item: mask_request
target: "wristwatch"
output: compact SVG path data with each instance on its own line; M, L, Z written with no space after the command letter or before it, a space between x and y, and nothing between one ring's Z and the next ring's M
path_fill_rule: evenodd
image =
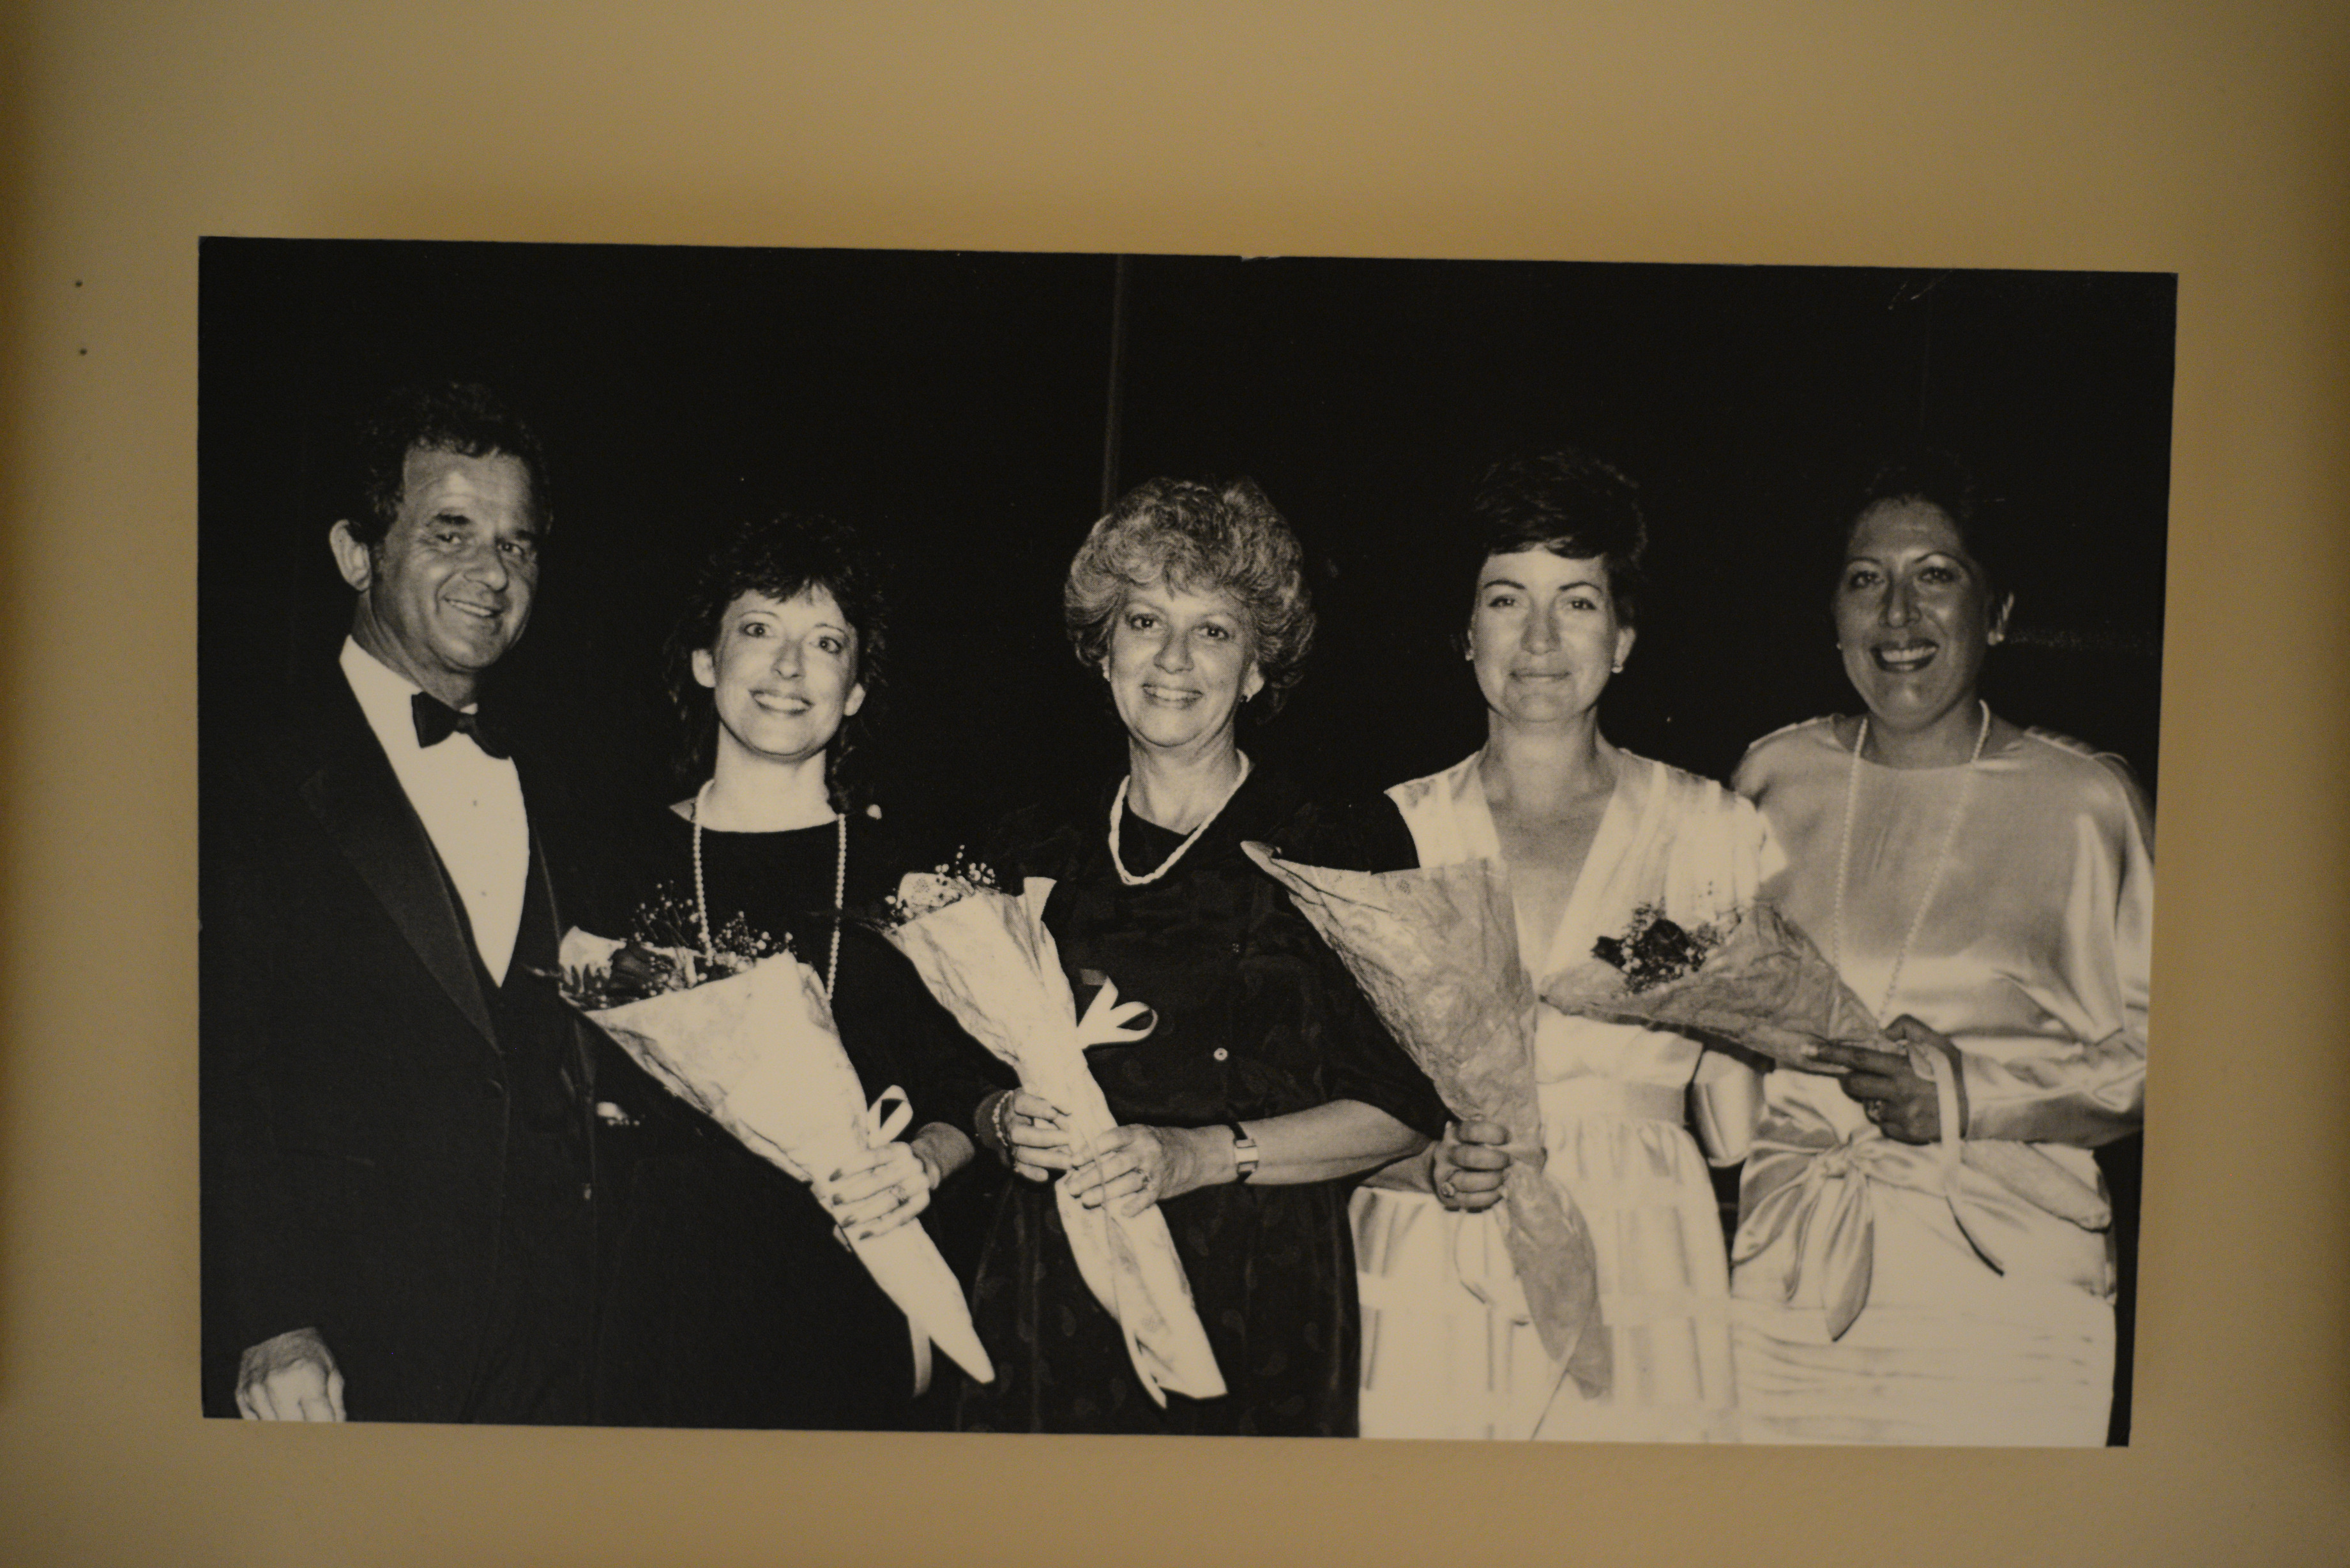
M1232 1147L1235 1162L1235 1182L1247 1183L1256 1170L1260 1157L1259 1146L1246 1132L1237 1120L1227 1123L1234 1140Z

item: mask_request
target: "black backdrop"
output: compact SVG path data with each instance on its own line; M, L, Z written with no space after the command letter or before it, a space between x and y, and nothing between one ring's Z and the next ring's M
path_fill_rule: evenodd
M2119 751L2154 784L2175 282L2167 275L1146 257L1125 264L1117 479L1253 475L1292 520L1312 556L1323 633L1289 711L1243 743L1341 789L1370 789L1457 761L1482 734L1476 691L1447 640L1467 612L1447 533L1482 462L1507 448L1570 439L1609 456L1641 483L1656 542L1640 648L1605 701L1606 731L1631 749L1720 777L1759 733L1854 701L1835 660L1826 613L1834 522L1877 455L1920 438L1965 454L2031 518L2015 638L1992 662L1987 694L2004 713ZM536 620L500 680L547 742L619 800L665 790L672 737L659 694L659 650L684 577L717 524L739 510L794 505L837 511L874 528L898 562L893 679L870 728L887 807L948 837L1035 793L1116 767L1118 730L1057 628L1060 574L1101 501L1118 263L1095 256L213 240L202 249L200 681L209 758L231 704L333 648L348 613L324 538L343 506L343 445L357 412L398 379L453 373L497 381L538 419L549 446L557 520Z
M537 421L549 450L556 522L531 630L497 675L502 697L590 801L590 817L678 794L659 654L686 576L718 524L743 510L827 509L870 526L897 563L891 680L867 714L879 796L894 821L942 849L1025 798L1107 782L1122 757L1103 689L1073 660L1057 623L1060 577L1111 478L1254 476L1308 546L1323 630L1290 709L1243 745L1337 792L1367 791L1451 763L1482 738L1481 702L1449 639L1469 606L1449 537L1475 472L1502 451L1568 440L1607 455L1640 483L1652 526L1652 584L1633 661L1606 695L1602 726L1619 745L1721 778L1751 740L1788 722L1852 707L1827 624L1836 524L1875 460L1920 440L1963 454L2030 519L2013 635L1991 662L1985 693L2002 714L2118 751L2155 786L2176 280L2169 275L1501 263L977 254L208 239L200 255L200 777L238 765L241 716L268 711L290 670L330 658L349 618L325 533L347 509L345 443L358 414L396 381L455 375L497 382ZM2104 1155L2124 1222L2119 1435L2127 1430L2137 1139Z

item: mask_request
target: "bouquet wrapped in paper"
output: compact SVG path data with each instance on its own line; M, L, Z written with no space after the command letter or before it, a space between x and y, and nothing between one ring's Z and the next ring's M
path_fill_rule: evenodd
M868 1108L858 1078L841 1044L819 976L786 951L733 966L702 967L690 950L651 950L574 931L566 937L562 957L566 995L653 1076L758 1154L803 1183L894 1138L911 1116L902 1091L892 1088ZM848 1238L851 1250L914 1328L981 1382L993 1380L993 1367L972 1325L961 1287L926 1231L912 1222L869 1239ZM615 966L635 973L634 990L655 989L658 993L616 1003ZM918 1365L928 1366L923 1338L916 1339Z
M970 1034L1015 1070L1024 1088L1058 1106L1081 1152L1118 1126L1085 1055L1087 1046L1141 1039L1150 1031L1142 1003L1119 1003L1114 984L1104 984L1079 1019L1055 943L1041 918L1050 882L1034 878L1017 898L989 885L984 872L942 871L903 877L885 934L910 959L933 994ZM1203 1400L1227 1392L1164 1217L1156 1205L1129 1219L1085 1206L1056 1182L1055 1203L1082 1277L1092 1294L1119 1324L1132 1365L1149 1397L1163 1407L1167 1390Z
M1756 1054L1806 1071L1835 1071L1818 1063L1813 1047L1819 1042L1873 1043L1881 1033L1868 1010L1806 937L1774 904L1759 900L1705 925L1684 929L1653 906L1641 906L1625 934L1599 939L1592 957L1541 981L1542 999L1561 1011L1609 1023L1650 1026L1730 1041Z
M1546 1155L1537 1099L1533 1043L1534 993L1518 956L1515 919L1504 873L1491 861L1476 860L1407 871L1367 873L1300 865L1277 858L1262 844L1250 843L1243 851L1277 880L1351 972L1380 1016L1459 1118L1502 1123L1510 1132L1501 1215L1506 1249L1544 1349L1590 1397L1604 1393L1612 1381L1611 1351L1598 1316L1596 1255L1586 1220L1542 1169Z
M1938 1051L1895 1043L1824 955L1773 903L1761 899L1704 926L1683 929L1652 906L1641 907L1627 932L1599 939L1592 958L1549 977L1540 986L1543 1001L1569 1013L1729 1041L1794 1069L1835 1075L1846 1070L1819 1061L1815 1047L1827 1041L1854 1044L1906 1058L1915 1072L1937 1084L1946 1160L1986 1176L2045 1211L2093 1231L2111 1224L2111 1208L2103 1197L2029 1144L1960 1137L1957 1066ZM1970 1229L1969 1237L1989 1256L1987 1241ZM1964 1178L1954 1168L1948 1173L1954 1191ZM1965 1205L1953 1200L1962 1228L1966 1227Z

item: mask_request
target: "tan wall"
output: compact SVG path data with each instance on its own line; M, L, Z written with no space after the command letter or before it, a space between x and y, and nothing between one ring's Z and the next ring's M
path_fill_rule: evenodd
M1895 7L1695 0L1650 5L643 5L545 9L433 4L51 4L0 7L0 455L4 929L0 940L0 1560L23 1563L1345 1562L2339 1563L2350 1551L2350 1116L2345 1116L2346 686L2350 16L2333 5L1981 4ZM1786 1452L248 1427L201 1422L196 1411L194 836L195 239L204 234L2154 269L2181 274L2154 1060L2135 1448L2126 1453Z

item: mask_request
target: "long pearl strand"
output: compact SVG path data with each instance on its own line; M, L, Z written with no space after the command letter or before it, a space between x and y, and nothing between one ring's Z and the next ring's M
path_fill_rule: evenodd
M1991 725L1991 711L1981 699L1981 719L1960 790L1925 890L1898 950L1883 1000L1877 1011L1881 1022L1898 992L1903 969L1945 873L1975 780L1975 767L1984 751ZM1850 762L1840 836L1829 957L1831 964L1841 971L1841 952L1853 829L1862 755L1868 734L1868 718L1864 714Z
M691 855L697 910L704 960L715 972L717 961L707 902L702 849L702 813L712 781L706 781L696 795L692 818ZM824 992L828 1004L834 997L845 909L845 885L847 851L847 815L836 813L837 849L832 930Z

